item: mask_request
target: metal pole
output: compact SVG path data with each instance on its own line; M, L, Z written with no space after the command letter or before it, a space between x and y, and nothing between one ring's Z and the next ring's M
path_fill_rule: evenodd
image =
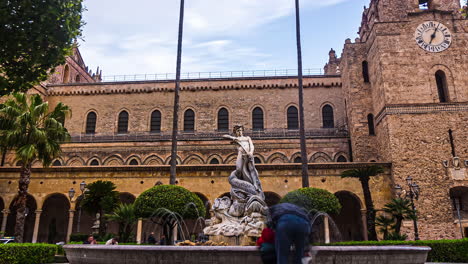
M303 93L303 87L302 64L301 37L300 36L300 15L299 0L295 0L296 6L296 33L297 47L298 69L298 75L299 97L299 102L300 134L300 145L301 151L302 173L302 187L309 187L308 168L308 160L307 155L305 134L304 121Z
M416 208L414 202L414 197L413 188L410 183L409 186L409 190L411 202L412 209L415 214L415 218L413 219L414 229L415 236L415 240L420 240L419 235L418 227L417 222L417 215Z
M460 212L460 198L454 198L456 208L457 212L458 220L459 220L459 224L461 235L462 240L464 237L463 227L462 224L462 220Z
M181 0L180 8L179 27L178 41L177 58L176 70L175 91L174 100L173 121L172 142L170 168L170 184L175 186L176 182L176 174L177 152L177 144L178 122L179 99L180 81L181 64L182 48L183 27L184 9L184 0Z

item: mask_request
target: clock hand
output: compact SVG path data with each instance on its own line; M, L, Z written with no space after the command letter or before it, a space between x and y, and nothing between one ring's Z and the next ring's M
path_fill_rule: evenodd
M429 43L430 45L435 38L436 36L436 33L440 25L440 22L437 27L435 29L432 35L431 34L431 39Z

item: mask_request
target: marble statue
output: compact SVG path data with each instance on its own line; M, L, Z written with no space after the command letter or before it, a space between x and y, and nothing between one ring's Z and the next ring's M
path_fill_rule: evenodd
M265 198L255 165L254 156L254 146L250 137L243 135L244 130L243 126L235 126L233 130L235 136L225 135L223 137L229 139L238 146L238 154L236 162L236 170L231 173L228 179L231 186L230 197L227 196L216 199L212 207L213 217L208 221L209 225L204 230L205 234L211 236L239 236L243 235L251 237L259 237L263 228L268 208L265 202Z

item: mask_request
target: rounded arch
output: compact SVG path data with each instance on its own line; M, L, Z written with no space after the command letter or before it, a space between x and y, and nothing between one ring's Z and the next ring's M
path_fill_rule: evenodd
M142 164L147 165L163 165L164 163L164 161L158 156L154 154L152 155L151 155L146 158L145 159Z
M64 67L63 78L63 83L65 84L70 82L70 69L68 64L67 63Z
M224 106L218 108L215 116L216 116L217 131L229 131L230 125L230 112L228 108Z
M364 231L361 210L363 206L361 199L355 194L351 192L343 190L335 193L335 195L338 199L342 207L339 214L333 215L332 216L341 234L344 241L360 241L364 240Z
M239 155L235 154L230 154L232 155L227 156L225 160L224 164L235 164L236 162L237 156Z
M334 155L334 159L333 160L337 162L348 162L349 160L348 154L344 152L338 152Z
M205 209L205 218L208 219L210 218L211 203L207 197L203 194L198 192L194 192L202 201L204 205Z
M75 81L76 83L80 83L81 81L81 77L78 73L75 77Z
M108 166L116 166L123 165L124 163L124 161L122 157L118 155L114 154L114 155L108 157L103 161L103 165Z
M287 109L286 111L287 129L290 130L295 130L299 129L299 114L298 107L294 105L290 105Z
M65 242L66 240L68 221L70 207L71 205L68 197L61 193L53 193L46 196L42 205L42 211L40 219L40 223L38 235L38 242L53 243L61 242Z
M66 165L72 167L77 167L82 166L86 163L85 162L81 157L76 157L78 156L74 157L73 157L67 160Z
M23 239L24 242L32 242L33 231L34 227L35 219L35 212L37 209L37 203L35 197L28 193L26 200L26 210L25 215L26 215L24 228ZM18 207L16 203L18 199L18 196L15 197L10 204L9 207L10 212L7 219L7 224L5 232L5 236L14 236L14 232L16 223L16 216Z
M327 154L323 152L316 152L316 153L312 155L309 161L313 163L325 163L332 162L332 161L331 157Z
M206 164L205 163L205 162L201 156L194 154L190 155L183 161L183 164L192 165Z
M90 160L89 158L87 163L88 165L89 166L97 166L104 163L102 161L99 157L95 156L94 156L90 158Z
M118 115L117 116L117 131L115 131L119 134L124 134L128 133L129 129L130 112L126 109L121 109L123 110L120 110Z
M250 112L251 118L251 124L252 130L257 131L263 131L267 125L266 111L264 107L259 105L256 105L251 108Z
M56 159L52 162L52 166L63 166L65 163L63 159L62 158L58 158Z
M193 108L189 107L190 108L186 108L183 113L183 131L186 132L192 132L196 131L196 114Z
M95 134L96 132L97 123L98 117L98 112L94 109L90 109L85 115L85 117L84 130L86 134Z
M162 122L162 113L161 109L157 108L153 108L149 115L149 121L148 128L151 134L152 133L159 133L161 132Z
M32 167L43 167L43 165L41 161L37 160L33 162L31 166Z
M457 93L455 87L454 81L453 74L450 68L445 65L441 64L436 64L431 68L430 73L432 74L428 74L428 81L430 85L431 92L432 98L432 102L440 102L440 100L438 88L438 84L436 78L437 73L441 73L442 72L445 78L445 89L447 102L457 101Z
M221 156L217 154L214 154L210 155L207 159L207 164L222 164L223 162L223 160ZM211 163L215 158L219 163Z
M177 165L181 165L182 164L182 160L177 154L176 161ZM169 165L171 160L171 156L169 156L165 159L164 164L165 164Z
M288 163L289 161L287 157L282 153L281 153L278 152L273 154L268 157L267 163L272 164L284 163Z
M275 192L265 191L264 193L265 197L265 201L268 207L275 205L279 203L281 199L281 196Z
M130 155L132 156L128 157L125 164L128 165L138 165L142 164L141 159L139 156L135 155Z
M293 163L301 163L301 153L299 152L294 153L291 157L290 162Z
M127 192L119 192L119 199L120 203L125 204L133 204L136 199L135 195L132 194Z
M331 103L328 102L322 105L320 113L321 113L322 125L323 128L334 128L335 126L335 109Z

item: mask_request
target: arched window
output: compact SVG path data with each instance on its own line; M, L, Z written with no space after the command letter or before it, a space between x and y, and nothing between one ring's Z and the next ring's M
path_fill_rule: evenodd
M184 116L184 126L183 130L186 132L193 132L195 127L195 114L193 110L189 109L185 111Z
M136 159L132 159L129 163L129 165L139 165L138 161Z
M293 163L302 163L302 160L300 156L296 156L298 157L295 157Z
M69 83L70 79L70 73L69 66L67 65L65 65L63 77L63 83Z
M368 127L369 135L375 135L374 118L373 114L368 114L367 118L368 120Z
M255 164L261 164L262 163L260 159L261 158L255 157L254 156L254 160Z
M287 126L289 130L292 130L299 129L299 125L298 110L295 106L290 106L287 110Z
M124 111L123 111L119 114L118 121L118 133L123 134L128 132L128 122L129 116L128 112Z
M60 161L61 160L55 160L52 165L53 166L62 166L62 165Z
M333 109L330 105L326 104L322 109L322 112L323 128L334 128L334 116Z
M210 160L210 164L220 164L219 160L216 158L214 158Z
M441 102L447 102L449 101L446 76L444 72L440 70L435 73L435 77L437 86L437 89L440 103Z
M91 161L90 164L92 166L98 166L99 165L99 161L95 159Z
M161 131L161 112L157 110L154 110L151 115L150 132L153 133L160 133Z
M228 131L229 129L229 114L227 109L223 108L221 108L218 112L218 131Z
M343 155L340 155L337 160L337 162L347 162L346 156L345 158Z
M86 134L93 134L95 133L96 125L97 116L95 112L89 112L86 119L86 131L85 129Z
M263 111L260 107L256 107L253 111L252 116L252 124L253 130L261 131L264 130L264 120Z
M363 61L362 64L362 71L363 79L365 83L369 83L369 74L368 63L367 61Z
M75 80L76 83L78 83L82 80L81 79L80 75L76 75Z

